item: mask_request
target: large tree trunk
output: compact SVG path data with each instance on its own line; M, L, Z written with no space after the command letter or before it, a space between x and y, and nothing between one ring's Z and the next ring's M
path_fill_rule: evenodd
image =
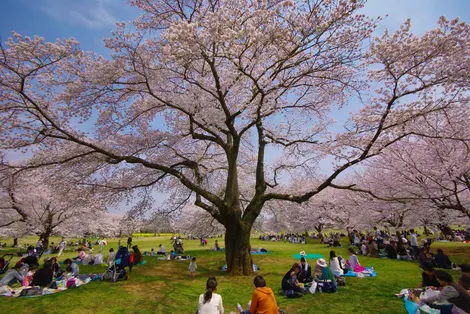
M321 240L319 241L323 241L323 236L322 232L323 226L321 225L316 226L314 227L318 233L318 238Z
M234 222L226 227L225 225L226 230L225 237L225 251L227 267L227 271L236 276L241 275L250 276L248 275L253 275L253 264L250 249L251 251L250 238L252 225L246 224L242 222Z
M349 227L346 228L348 239L349 239L349 243L352 244L354 243L354 238L351 233L351 231Z
M49 246L49 241L52 231L53 230L46 230L45 232L40 235L40 240L42 240L43 245L43 249L47 249Z

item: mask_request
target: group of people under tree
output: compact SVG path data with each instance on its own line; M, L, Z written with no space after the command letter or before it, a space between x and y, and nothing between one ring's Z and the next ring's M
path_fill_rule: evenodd
M88 255L85 251L86 245L77 249L78 256L71 258L66 258L63 262L63 269L58 261L58 257L46 257L42 266L40 268L40 261L43 251L36 251L37 248L30 246L25 256L24 256L10 268L0 280L0 287L2 292L8 292L10 287L18 283L23 287L31 287L35 286L43 288L48 288L53 287L56 282L72 278L85 278L90 276L86 275L81 276L79 272L79 264L88 265L100 264L103 262L101 253L104 247L104 243L101 240L96 242L100 247L100 252L93 258L91 245L88 249ZM129 259L132 263L129 267L131 270L133 265L139 264L143 261L143 257L137 245L132 246L133 251L129 255ZM113 248L110 248L107 259L107 264L112 266L115 261L116 253ZM63 238L61 242L66 242Z

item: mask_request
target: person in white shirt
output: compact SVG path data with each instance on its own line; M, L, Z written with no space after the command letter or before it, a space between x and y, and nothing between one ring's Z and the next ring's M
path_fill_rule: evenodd
M164 255L166 254L166 250L164 246L161 244L159 246L159 250L157 251L157 255Z
M222 297L219 294L215 293L217 288L217 282L215 277L209 277L206 284L206 289L207 289L205 293L200 295L198 303L198 314L224 314L224 310L222 301Z
M109 265L114 262L116 254L117 253L115 253L113 248L111 248L110 247L109 252L107 259L107 264Z
M330 268L333 273L336 277L338 277L344 274L344 272L342 268L341 267L339 259L336 255L335 251L330 251Z
M64 238L62 238L62 240L59 244L59 250L58 257L60 257L65 249L66 247L66 242Z

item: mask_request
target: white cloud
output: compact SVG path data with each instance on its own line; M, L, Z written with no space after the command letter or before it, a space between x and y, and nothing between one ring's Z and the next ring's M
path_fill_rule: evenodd
M98 0L46 0L40 2L36 2L36 4L40 10L54 19L59 21L92 29L109 28L109 26L114 24L118 19L112 14L117 5L123 5L122 1Z

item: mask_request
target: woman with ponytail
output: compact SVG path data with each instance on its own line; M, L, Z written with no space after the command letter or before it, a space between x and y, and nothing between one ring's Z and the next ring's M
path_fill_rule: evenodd
M222 297L219 294L215 293L217 288L217 282L215 277L209 277L206 284L206 292L200 295L198 305L198 314L223 314L224 310L222 301Z

